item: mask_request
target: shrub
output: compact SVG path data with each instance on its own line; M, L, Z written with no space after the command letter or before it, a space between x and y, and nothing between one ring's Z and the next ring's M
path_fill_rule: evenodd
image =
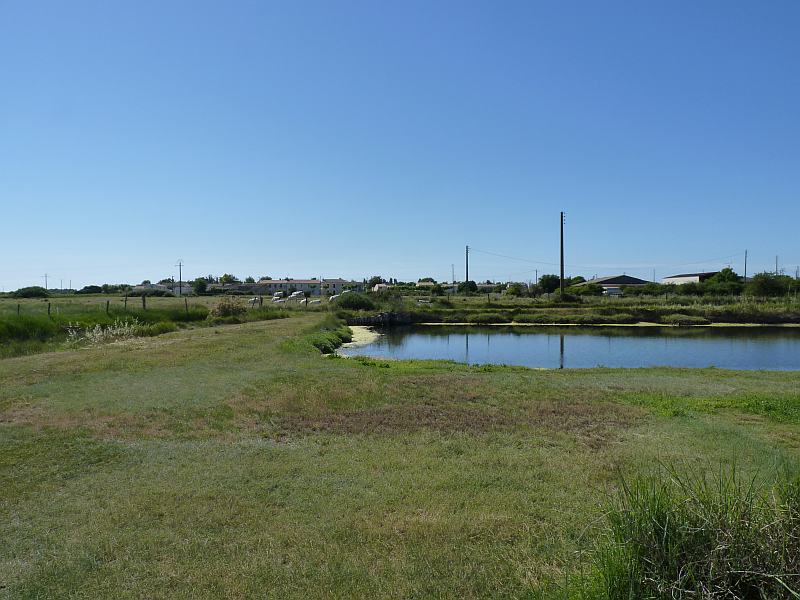
M14 315L0 319L0 342L6 342L12 340L20 341L27 340L36 340L43 341L58 334L59 330L58 326L50 319L44 316Z
M96 285L88 285L79 290L74 293L79 294L99 294L103 292L103 287Z
M336 301L337 307L352 310L375 310L375 303L369 298L361 294L351 292L340 296Z
M468 316L467 321L471 323L482 324L507 323L512 320L506 315L498 313L480 313Z
M693 325L706 325L710 323L709 319L699 316L695 316L677 313L674 313L661 317L661 322L665 324L684 326Z
M49 292L44 288L40 286L32 286L18 289L10 294L15 298L45 298L50 296Z
M208 319L220 318L235 317L243 316L247 312L247 308L239 299L225 296L210 310Z

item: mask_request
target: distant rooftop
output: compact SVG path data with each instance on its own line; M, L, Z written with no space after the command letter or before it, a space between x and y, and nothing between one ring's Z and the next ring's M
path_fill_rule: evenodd
M688 273L684 274L672 275L665 278L667 279L672 278L695 277L706 278L711 277L719 273L719 271L710 272Z
M622 275L618 275L595 278L576 285L583 286L592 284L596 285L607 286L636 285L644 285L652 282L635 277L623 274Z
M300 279L285 278L281 279L260 279L257 283L261 284L280 283L310 284L323 283L351 283L350 281L339 278L308 279Z

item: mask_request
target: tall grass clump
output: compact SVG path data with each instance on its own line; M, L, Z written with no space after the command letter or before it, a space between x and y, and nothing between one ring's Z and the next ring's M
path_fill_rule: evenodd
M328 315L320 323L309 330L302 336L287 341L288 347L294 348L299 347L307 349L312 347L323 353L328 354L332 353L344 343L352 341L352 332L342 320L332 315Z
M680 475L675 470L622 482L621 488L608 514L609 528L595 549L592 574L584 579L581 589L567 597L603 600L662 599L686 598L758 600L800 598L800 478L783 474L773 486L742 475L734 468L711 476L702 474Z
M33 315L10 315L0 319L0 342L33 340L44 341L58 334L60 329L57 323L45 316Z

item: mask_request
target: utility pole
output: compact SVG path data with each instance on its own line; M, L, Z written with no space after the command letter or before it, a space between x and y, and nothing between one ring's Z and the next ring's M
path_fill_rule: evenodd
M565 216L563 210L560 214L560 291L562 298L564 294L564 224Z
M179 297L180 296L182 291L182 266L183 264L182 259L179 259L176 265L174 266L178 266L179 270L178 292ZM173 292L174 290L174 285L173 287Z
M656 275L655 271L656 271L654 267L653 272L653 283L657 282L656 281Z
M778 270L778 255L776 255L775 260L775 273L776 277L779 273Z
M43 276L45 284L45 290L49 289L48 288L48 275L46 272Z
M466 248L465 259L465 290L468 295L469 289L468 285L469 279L469 247L467 244Z
M746 248L744 255L744 281L746 284L747 280L747 264L748 252Z
M539 268L535 269L535 284L538 285L538 269Z

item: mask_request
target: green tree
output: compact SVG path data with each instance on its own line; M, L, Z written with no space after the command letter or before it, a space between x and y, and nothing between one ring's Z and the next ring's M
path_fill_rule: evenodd
M741 281L741 277L737 274L730 268L724 268L718 273L706 281L712 283L737 283Z
M506 292L510 295L520 297L527 295L527 287L520 283L512 283L507 287Z
M746 290L749 295L766 297L773 296L779 296L785 294L789 291L791 285L794 280L788 276L782 275L775 275L767 272L756 274L746 286Z
M464 294L475 293L479 290L475 281L469 280L471 281L463 282L459 283L457 289L459 293Z
M255 283L255 279L251 276L249 276L245 279L245 283Z
M202 295L206 293L207 289L207 281L202 278L198 278L192 283L193 292L197 295Z
M29 287L23 287L11 293L12 297L19 298L44 298L50 296L49 292L43 287L39 286L33 286Z
M231 274L225 273L219 279L220 284L224 287L225 285L232 284L238 282L238 280L235 275Z
M371 277L368 281L368 287L371 288L378 284L385 283L386 281L381 276L377 275Z
M547 274L543 275L539 278L539 285L544 293L551 293L559 289L560 285L560 276L551 274Z

